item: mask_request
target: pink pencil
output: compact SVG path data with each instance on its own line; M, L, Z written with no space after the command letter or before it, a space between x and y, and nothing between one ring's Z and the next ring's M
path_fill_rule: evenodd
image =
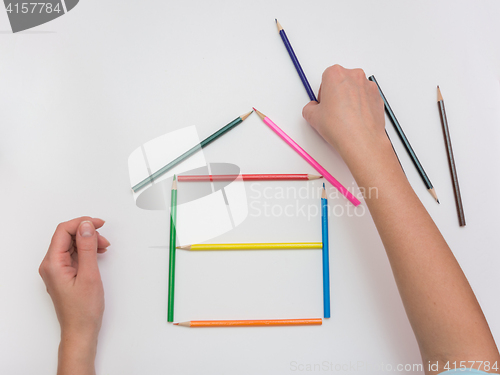
M310 164L314 168L326 179L344 195L348 200L356 206L360 205L360 201L355 197L325 169L313 158L304 150L269 118L254 108L253 108L266 125L268 126L276 133L290 146Z

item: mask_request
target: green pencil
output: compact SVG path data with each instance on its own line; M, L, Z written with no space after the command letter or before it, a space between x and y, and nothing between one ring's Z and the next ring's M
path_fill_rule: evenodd
M175 275L176 242L176 225L177 203L177 185L176 176L174 175L172 187L171 194L170 237L169 267L168 299L168 313L167 322L173 322L174 316L174 297Z
M205 147L216 139L230 130L245 120L253 111L250 112L237 118L208 137L201 142L172 161L140 182L131 188L134 192L138 192L138 191L152 182L177 165L197 152L201 149Z

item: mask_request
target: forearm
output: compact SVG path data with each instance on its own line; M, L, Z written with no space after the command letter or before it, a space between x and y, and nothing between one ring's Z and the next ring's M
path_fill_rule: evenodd
M412 189L397 160L386 136L381 133L371 144L365 145L364 151L367 155L349 155L345 158L359 186L372 193L365 199L386 250L404 306L418 342L424 362L439 360L443 366L445 360L498 360L498 352L486 321L466 278L449 247L431 218Z
M95 375L95 367L94 363L96 354L97 342L97 335L91 335L88 337L84 337L87 335L79 335L62 333L61 340L59 348L58 365L57 375Z

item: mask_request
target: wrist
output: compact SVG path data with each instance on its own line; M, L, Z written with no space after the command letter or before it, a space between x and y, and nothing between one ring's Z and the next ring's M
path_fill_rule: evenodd
M94 364L97 348L97 334L92 332L84 333L70 332L66 330L62 332L59 350L59 357L58 374L94 374Z

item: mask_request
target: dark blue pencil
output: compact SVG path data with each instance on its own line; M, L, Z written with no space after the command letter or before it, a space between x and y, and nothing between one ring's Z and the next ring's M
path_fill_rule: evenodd
M276 18L276 22L278 29L279 33L286 48L292 61L303 84L311 101L317 101L313 91L305 75L290 43L288 39L284 30Z
M328 205L326 192L325 188L325 184L323 184L323 188L321 201L322 213L322 253L323 275L323 289L324 311L324 318L330 318L330 291L329 268L329 250L328 227Z

